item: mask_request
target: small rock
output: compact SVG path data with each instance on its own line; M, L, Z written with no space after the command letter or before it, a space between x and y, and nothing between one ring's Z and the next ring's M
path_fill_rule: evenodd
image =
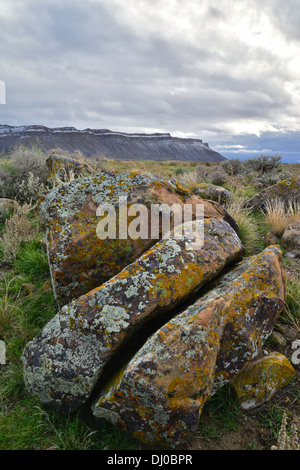
M82 177L91 175L96 174L94 170L88 163L79 161L63 155L51 155L46 159L46 164L49 170L49 174L48 178L58 177L63 180L68 179L72 171L73 177Z
M36 290L36 286L34 284L30 283L24 283L23 282L22 287L24 287L28 295L32 295L35 290Z
M272 230L265 235L264 242L264 246L266 247L271 245L275 245L279 243L279 239L277 237L273 232Z
M287 249L287 256L291 258L295 258L300 256L300 220L294 220L285 230L283 234L281 239L283 248Z
M277 322L275 326L276 326L276 330L277 328L283 336L289 340L292 341L296 340L299 336L299 333L297 329L291 326L281 323Z
M232 197L229 191L224 188L223 187L208 183L199 183L194 190L195 194L204 199L206 199L216 201L223 205L223 204L227 204L231 202L232 198Z
M283 335L278 332L274 331L273 330L271 338L275 341L278 345L283 347L286 346L287 342Z
M232 384L242 408L245 409L252 409L267 401L281 388L288 384L295 377L295 370L287 358L283 355L279 353L271 353L267 356L254 361L239 373L236 379Z
M300 198L300 178L292 178L280 182L263 190L258 194L247 200L245 206L256 210L264 208L267 201L272 201L276 199L279 199L288 204L291 202L297 202Z

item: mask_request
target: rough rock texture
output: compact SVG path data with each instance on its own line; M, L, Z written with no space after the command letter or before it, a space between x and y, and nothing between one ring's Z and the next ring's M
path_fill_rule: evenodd
M250 208L257 209L261 209L265 207L266 201L271 201L277 199L279 199L283 201L287 204L291 202L295 202L300 201L300 178L291 178L291 179L280 182L263 190L258 194L254 196L247 201L245 205Z
M282 236L282 245L286 250L286 255L293 258L296 257L300 257L300 219L298 220L294 220L285 230Z
M51 178L57 176L64 180L73 173L73 175L77 177L82 176L87 176L95 174L94 170L89 164L61 155L51 155L46 159L46 164L49 170L49 174L48 177Z
M98 286L115 275L153 245L162 236L161 229L159 236L155 239L151 238L150 227L151 204L157 204L161 208L163 203L167 205L178 204L183 208L184 204L191 204L193 208L193 217L196 218L196 205L204 205L204 217L220 217L227 221L237 230L237 225L220 204L203 200L189 193L186 189L179 185L151 175L142 175L136 172L121 173L117 172L103 172L102 174L78 179L70 183L58 187L46 194L40 204L40 215L46 231L47 249L54 294L58 302L61 306ZM129 237L125 239L119 239L119 197L127 197L128 208L137 202L147 207L148 211L141 224L147 224L149 230L145 238L133 239ZM101 219L96 213L100 204L111 204L116 210L116 239L107 238L103 240L97 236L97 226ZM126 231L132 219L125 220Z
M152 335L128 364L105 387L94 406L94 416L108 420L133 433L134 437L146 443L152 444L159 443L174 446L181 443L192 433L196 431L202 408L207 399L223 385L233 380L241 369L257 356L264 342L271 332L275 321L280 311L284 308L285 284L281 263L281 252L278 246L268 248L258 255L244 260L228 274L223 277L221 284L162 327Z
M206 183L198 183L194 191L195 194L201 198L216 201L223 205L229 203L232 199L230 192L224 188L223 187L212 184Z
M49 322L39 336L28 344L23 355L25 383L30 393L37 396L43 401L54 407L74 411L87 400L98 381L105 366L125 341L132 341L137 337L142 326L151 325L150 320L165 316L177 305L220 273L224 267L233 262L241 259L245 250L236 233L227 222L219 219L207 219L184 224L184 230L182 234L178 225L170 238L160 241L151 249L117 275L103 285L63 307L59 313ZM200 234L204 229L204 247L199 250L190 250L186 242L192 239L196 230Z
M272 230L269 230L266 234L264 238L264 246L266 247L271 245L275 245L279 244L280 240L279 239Z
M252 362L239 373L233 384L234 389L241 406L244 409L252 409L267 401L281 388L289 383L295 377L295 370L289 361L284 355L275 352Z

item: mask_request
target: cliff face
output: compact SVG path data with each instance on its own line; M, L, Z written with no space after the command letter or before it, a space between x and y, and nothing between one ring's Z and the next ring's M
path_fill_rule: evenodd
M130 134L103 129L99 130L91 129L78 130L74 127L48 128L44 126L20 126L16 127L5 125L0 125L0 152L6 152L15 147L21 145L29 148L37 145L45 151L57 148L68 151L72 153L76 150L80 150L87 157L101 155L107 158L138 160L177 160L208 161L217 162L227 159L210 148L208 144L199 139L192 139L172 137L169 133L163 134Z

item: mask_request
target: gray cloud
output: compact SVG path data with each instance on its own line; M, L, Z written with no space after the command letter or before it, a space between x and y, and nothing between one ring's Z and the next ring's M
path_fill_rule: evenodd
M297 74L297 60L300 52L298 22L300 11L297 0L281 3L276 0L261 2L257 0L234 2L227 0L210 1L148 0L89 0L83 1L34 0L0 0L0 48L1 66L0 79L7 84L7 105L0 105L0 122L13 125L40 124L51 126L70 125L81 128L90 127L127 131L159 131L198 136L218 145L232 143L238 145L236 138L259 141L269 132L277 146L279 135L290 136L299 131L300 78ZM253 145L252 148L272 149L271 145Z

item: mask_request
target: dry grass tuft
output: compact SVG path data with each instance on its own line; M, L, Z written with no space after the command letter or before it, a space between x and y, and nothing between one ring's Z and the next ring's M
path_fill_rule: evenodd
M198 183L198 175L197 171L192 171L194 172L189 172L184 174L179 180L182 185L191 191L194 191Z
M248 255L256 253L258 246L258 242L260 235L258 227L254 217L252 213L252 209L248 209L244 207L244 203L243 199L236 198L234 201L226 205L226 209L228 213L232 216L237 223L239 227L240 231L239 236L246 249L246 252Z
M265 222L269 225L273 232L276 236L281 237L284 231L290 223L291 217L290 213L286 208L285 203L281 200L276 198L274 201L267 201L265 205Z

